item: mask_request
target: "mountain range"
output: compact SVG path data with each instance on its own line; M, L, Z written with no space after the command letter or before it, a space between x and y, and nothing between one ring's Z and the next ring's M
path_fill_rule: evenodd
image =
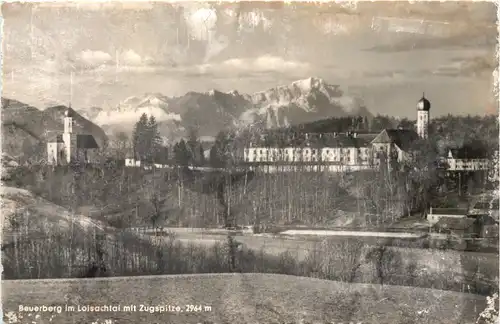
M2 107L2 151L14 158L27 154L30 156L34 154L44 158L46 143L52 136L64 132L64 126L63 122L64 114L68 107L60 105L41 110L13 99L1 98ZM74 131L78 133L89 134L93 135L100 147L108 140L106 133L98 126L74 111L73 117L74 121Z
M120 132L130 133L142 113L155 116L159 124L160 132L163 137L173 140L185 136L188 129L195 128L200 136L213 137L221 130L238 127L254 127L264 129L281 127L319 120L332 117L342 117L351 115L372 116L359 98L346 95L340 86L330 84L320 78L312 77L307 79L295 81L288 85L280 86L251 94L242 94L237 91L225 92L214 90L206 92L189 92L179 97L170 97L157 93L148 93L141 96L134 96L127 98L111 109L104 109L96 107L79 111L81 115L91 120L102 128L109 134Z
M307 78L284 86L280 86L252 94L241 94L237 91L223 92L216 90L205 92L190 92L178 97L168 97L156 92L127 98L116 107L111 109L96 107L74 110L75 132L93 135L100 147L108 140L108 136L123 132L130 135L141 114L153 115L158 122L160 134L165 140L174 141L186 136L189 130L194 128L204 141L210 141L220 130L251 127L255 129L268 129L301 124L329 118L356 115L372 117L360 99L345 95L338 85L332 85L319 78ZM54 135L63 132L63 124L64 112L69 108L62 105L50 107L42 110L13 99L2 98L2 151L14 158L24 155L44 157L46 141Z

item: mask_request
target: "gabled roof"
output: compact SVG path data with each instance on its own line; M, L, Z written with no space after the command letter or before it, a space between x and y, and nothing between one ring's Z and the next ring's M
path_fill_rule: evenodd
M95 149L100 148L92 135L84 134L77 134L76 137L76 142L77 148L90 149ZM58 134L53 136L48 139L48 143L64 143L63 136L62 134Z
M76 142L77 148L90 149L95 149L100 148L92 135L84 134L78 134L76 139L78 140Z
M355 136L357 137L343 135L339 135L333 138L328 138L325 142L325 146L332 147L365 147L369 145L370 143L370 138L364 137L365 136L361 137Z
M411 144L419 138L418 134L415 131L406 129L385 129L379 133L371 143L391 143L397 145L401 149L405 151L409 149Z

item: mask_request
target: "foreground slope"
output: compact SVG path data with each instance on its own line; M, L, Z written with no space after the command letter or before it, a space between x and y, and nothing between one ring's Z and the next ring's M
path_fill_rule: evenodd
M485 306L484 298L474 295L418 288L343 283L291 276L267 274L220 274L216 275L184 275L67 280L42 280L4 281L3 309L5 314L27 317L28 313L18 313L18 305L25 305L121 305L121 312L62 312L53 316L51 323L77 323L110 320L114 323L217 323L300 323L318 321L322 323L360 321L366 323L408 323L416 321L420 323L473 323L478 314ZM158 313L140 312L140 304L151 306L179 306L182 312ZM187 312L186 305L210 306L211 310L196 312ZM31 317L39 314L44 322L51 318L50 313L31 312ZM125 305L136 305L136 312L123 312Z
M4 234L16 231L16 226L18 231L23 232L27 231L31 234L45 232L53 227L60 231L69 230L73 224L80 230L96 228L95 229L103 230L103 225L99 222L78 214L73 214L64 208L35 195L28 190L12 187L2 186L0 190L0 196L2 203L2 213L1 217L2 223L2 229Z

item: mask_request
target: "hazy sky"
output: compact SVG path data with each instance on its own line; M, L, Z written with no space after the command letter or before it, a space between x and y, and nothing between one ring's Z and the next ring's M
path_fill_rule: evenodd
M424 91L433 104L432 114L460 113L482 114L491 108L494 102L492 74L496 65L495 48L497 37L495 4L486 2L427 2L416 4L400 2L360 2L355 6L335 4L306 4L250 3L207 5L199 3L173 5L165 3L60 5L11 3L2 5L4 20L3 34L4 70L3 95L43 108L53 104L66 104L71 100L75 109L93 106L113 107L129 96L155 92L171 96L181 95L188 91L206 91L213 89L251 93L312 76L320 77L333 84L339 84L346 92L361 96L371 112L414 117L416 102Z

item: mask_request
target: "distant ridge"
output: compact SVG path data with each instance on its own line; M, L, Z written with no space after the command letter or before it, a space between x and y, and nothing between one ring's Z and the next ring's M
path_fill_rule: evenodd
M130 132L142 113L154 116L160 124L160 128L167 137L185 136L187 128L197 128L200 136L214 136L222 129L242 127L276 128L333 117L342 117L351 115L372 116L360 98L346 95L339 85L331 84L318 77L310 77L305 79L294 81L289 84L278 86L251 94L243 94L235 90L224 92L214 89L204 92L198 92L190 91L180 97L168 97L158 93L147 93L142 96L132 96L125 99L113 109L108 110L93 108L93 112L88 114L94 122L103 127L108 131L120 130ZM83 115L87 115L84 110L79 112Z

